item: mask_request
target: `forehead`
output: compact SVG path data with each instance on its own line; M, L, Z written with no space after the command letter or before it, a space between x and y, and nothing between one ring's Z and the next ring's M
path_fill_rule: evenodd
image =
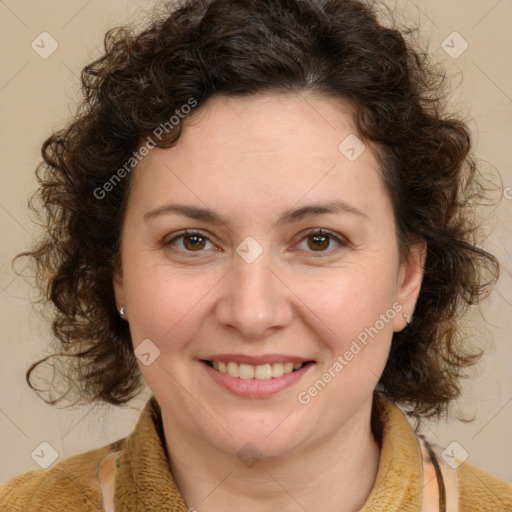
M166 149L155 148L140 163L134 173L132 192L137 203L155 208L165 203L171 197L228 209L230 204L253 206L255 214L262 214L261 209L284 203L296 203L303 199L308 202L335 198L341 194L341 199L358 202L358 208L368 206L385 192L378 165L373 152L368 144L355 160L348 159L344 141L357 142L356 133L351 105L340 100L305 94L266 94L258 97L237 97L217 96L211 99L185 121L184 129L176 145Z
M290 153L320 155L327 156L337 150L337 141L343 133L355 133L356 129L353 120L353 109L349 103L304 92L304 93L285 93L243 97L223 96L219 95L212 98L195 114L186 120L187 131L180 141L182 146L192 144L197 148L209 148L219 143L225 149L236 155L240 152L258 154L266 152L286 153L291 157ZM195 136L200 129L202 135L199 139Z

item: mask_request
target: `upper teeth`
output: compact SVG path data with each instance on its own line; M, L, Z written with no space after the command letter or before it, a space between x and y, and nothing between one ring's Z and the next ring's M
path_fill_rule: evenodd
M252 379L267 380L273 377L276 378L293 371L302 367L304 363L276 363L254 366L246 364L239 364L235 362L230 362L226 363L218 361L212 361L213 367L221 373L229 375L233 377L238 377L244 379Z

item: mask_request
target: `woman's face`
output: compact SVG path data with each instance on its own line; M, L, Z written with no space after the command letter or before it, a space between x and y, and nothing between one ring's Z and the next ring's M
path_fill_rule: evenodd
M234 455L249 442L265 456L282 455L368 422L372 395L386 362L393 332L405 328L404 313L412 314L421 282L421 251L414 252L408 265L400 265L392 206L371 147L357 140L349 106L341 101L305 94L275 94L256 98L214 97L190 118L175 148L151 150L135 169L122 235L122 269L114 280L117 304L124 307L143 377L162 408L165 426L173 432ZM307 363L290 374L292 363Z

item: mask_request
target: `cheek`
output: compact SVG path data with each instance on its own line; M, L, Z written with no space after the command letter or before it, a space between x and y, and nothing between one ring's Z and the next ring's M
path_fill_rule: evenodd
M333 272L328 279L316 280L312 283L303 281L300 287L296 288L298 294L317 316L321 320L329 327L343 338L356 335L359 331L375 323L379 316L391 309L396 297L396 282L386 277L386 272L373 272L362 268L356 270L352 269L342 270L338 273ZM388 277L393 272L387 272Z
M338 377L333 389L339 386L357 391L358 386L365 389L375 385L386 363L393 333L393 320L401 307L396 301L396 282L389 278L392 272L380 272L361 267L356 272L355 268L331 274L329 278L313 284L309 282L302 284L302 288L297 288L297 293L308 307L303 309L308 318L309 327L323 348L322 364L325 369L330 368ZM340 363L336 368L331 368L336 360Z
M204 272L200 274L188 272L170 272L166 265L161 265L150 267L133 266L127 273L129 277L126 284L130 327L133 342L135 346L142 340L148 338L155 342L164 351L180 349L179 340L184 339L193 334L192 330L198 330L202 322L201 318L205 315L208 294L219 280L219 276Z

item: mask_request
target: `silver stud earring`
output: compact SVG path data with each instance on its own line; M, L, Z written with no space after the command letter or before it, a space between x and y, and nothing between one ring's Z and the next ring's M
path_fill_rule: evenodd
M405 313L403 315L405 319L408 326L412 324L413 320L413 316Z
M119 314L123 319L125 316L125 314L124 307L121 307L119 310Z

